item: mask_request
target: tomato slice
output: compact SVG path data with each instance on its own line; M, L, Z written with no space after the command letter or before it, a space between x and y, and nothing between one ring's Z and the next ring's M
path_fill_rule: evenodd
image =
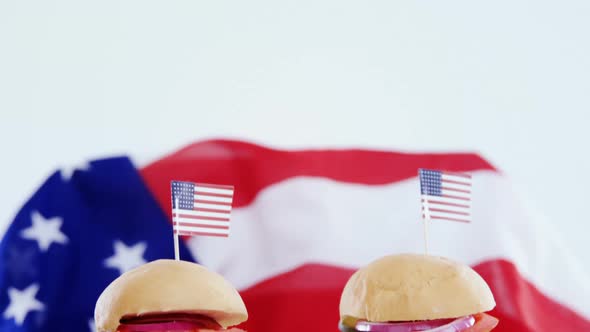
M465 330L464 332L489 332L493 330L497 325L499 323L498 319L490 315L484 313L480 313L475 315L474 316L476 320L475 325Z

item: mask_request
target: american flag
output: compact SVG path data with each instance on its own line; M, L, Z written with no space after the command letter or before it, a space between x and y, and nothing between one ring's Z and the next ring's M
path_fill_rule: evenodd
M229 236L230 230L230 216L234 191L234 187L230 185L218 185L177 181L172 181L172 210L174 234L183 235L200 235L225 237Z
M470 174L426 169L420 169L419 172L423 218L467 222L471 222L471 189L472 183Z
M112 281L132 268L158 259L175 257L168 235L172 232L171 215L171 179L181 179L195 183L211 181L236 185L232 203L232 219L240 218L239 229L233 224L231 242L179 240L179 257L202 264L226 277L240 293L251 317L242 328L248 331L264 332L268 331L297 332L314 325L314 331L334 331L339 319L338 307L343 287L357 268L382 255L398 252L420 252L421 244L411 233L418 234L423 225L407 223L417 213L406 202L419 184L417 168L427 163L433 168L469 172L480 190L473 192L473 213L479 219L468 227L433 227L429 229L433 244L446 256L472 266L487 282L494 293L497 305L492 314L501 320L494 332L590 331L590 290L584 265L556 234L524 210L509 181L486 160L475 154L418 154L351 149L279 150L240 141L215 140L196 143L139 168L128 156L95 160L67 176L56 171L23 204L7 228L0 243L0 332L97 332L93 317L96 299ZM544 264L527 264L522 255L543 260ZM403 232L385 232L391 228L408 230ZM363 251L354 246L363 242ZM371 224L365 217L370 212Z

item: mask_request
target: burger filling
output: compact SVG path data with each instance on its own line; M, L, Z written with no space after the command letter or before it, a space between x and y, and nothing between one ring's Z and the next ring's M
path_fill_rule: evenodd
M360 320L357 321L345 318L340 324L340 330L343 332L368 331L377 332L414 332L418 331L431 332L489 332L498 324L498 319L484 313L466 316L454 319L444 319L404 322L371 322Z
M233 328L228 330L224 329L213 319L207 316L187 313L164 313L160 314L150 314L138 316L126 316L121 319L117 332L186 332L223 331L242 332L242 330Z

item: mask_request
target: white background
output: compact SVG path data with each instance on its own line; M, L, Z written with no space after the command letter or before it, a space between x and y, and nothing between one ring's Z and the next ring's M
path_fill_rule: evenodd
M0 8L0 227L5 228L20 206L51 172L62 165L77 164L86 159L128 153L140 166L194 140L217 137L245 139L277 147L367 147L414 151L474 151L482 154L506 173L531 207L555 225L589 267L590 257L587 241L590 225L587 213L590 160L588 155L590 96L590 1L309 1L285 2L271 1L2 1Z

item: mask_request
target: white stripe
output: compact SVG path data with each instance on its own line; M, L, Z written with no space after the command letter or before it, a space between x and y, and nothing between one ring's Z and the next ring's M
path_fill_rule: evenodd
M445 189L441 190L442 195L447 195L459 197L466 198L471 198L471 194L470 193L466 193L450 190L443 190Z
M216 202L231 203L232 203L232 198L220 197L195 194L194 197L195 200L203 200Z
M210 212L198 211L182 210L178 210L180 214L182 214L196 216L214 217L219 218L229 218L231 213L227 212Z
M438 202L438 201L443 202L455 204L465 205L470 206L472 201L468 200L464 200L437 196L427 195L421 195L422 199L427 198L429 202L433 201Z
M216 210L231 211L231 205L222 205L212 204L200 203L196 203L194 204L195 208L214 209Z
M471 186L472 180L471 178L466 178L458 176L446 174L442 174L441 178L444 180L447 180L461 182L466 183Z
M451 213L439 212L434 212L431 208L430 212L430 216L431 218L438 217L450 218L457 219L466 220L464 221L468 221L472 218L470 216L466 216L464 215Z
M229 195L233 195L233 189L227 189L215 188L205 187L197 185L195 188L195 191L198 192L211 193L216 194Z
M471 186L467 186L463 185L450 183L444 182L442 184L443 187L450 188L458 189L462 190L466 190L470 191L471 190Z
M186 231L187 232L204 232L216 234L230 234L229 229L218 229L202 227L177 226L176 230L181 233Z
M176 217L172 219L174 220L172 221L179 222L183 222L197 224L205 225L218 226L229 226L231 222L227 221L206 220L187 218Z
M192 253L200 262L225 276L238 288L242 289L306 263L313 262L356 268L386 254L405 252L423 253L423 227L417 190L419 181L415 179L382 186L368 186L342 183L320 178L297 177L283 181L263 190L249 206L233 210L231 241L224 241L223 246L213 238L191 238L188 243ZM475 172L473 179L473 221L469 223L442 221L429 223L429 246L435 254L448 257L463 263L474 264L490 258L505 258L516 264L522 274L544 293L590 318L590 279L585 265L576 260L575 255L565 250L564 242L559 239L559 233L549 229L542 219L532 219L512 192L510 183L500 175L492 172Z
M444 205L435 203L433 203L430 201L428 201L428 206L430 210L434 209L438 209L456 212L460 212L469 213L471 209L468 206L467 208Z

